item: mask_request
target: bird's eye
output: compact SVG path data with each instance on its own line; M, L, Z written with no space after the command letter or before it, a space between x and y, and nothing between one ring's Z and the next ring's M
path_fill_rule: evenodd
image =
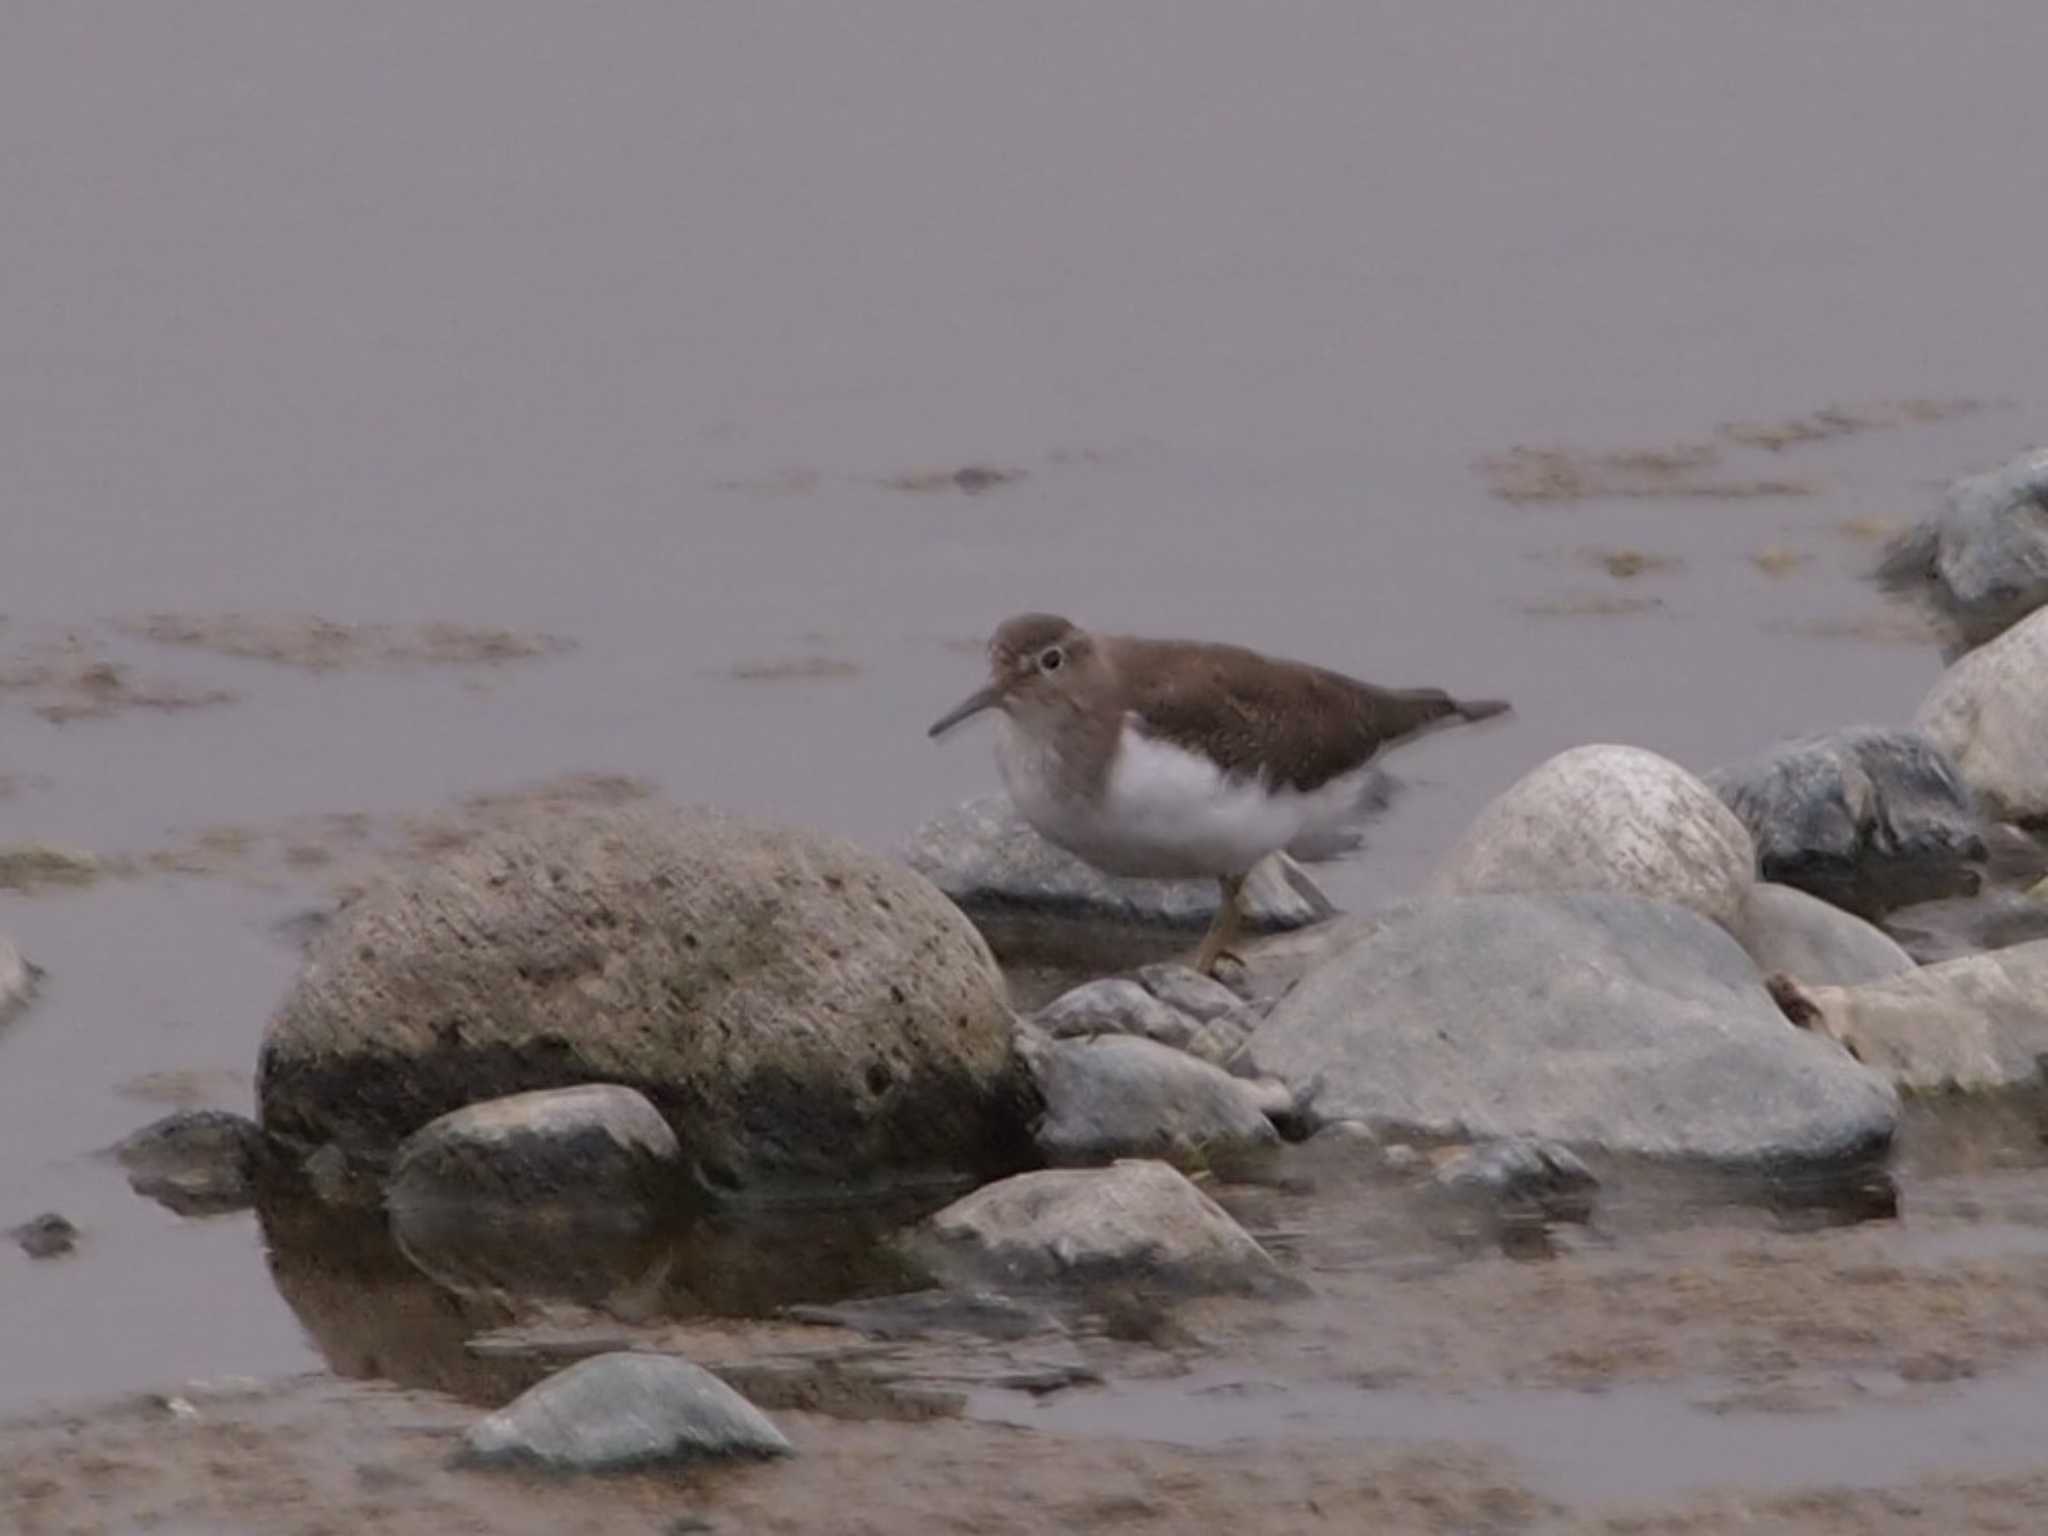
M1065 658L1061 649L1057 646L1051 646L1042 652L1039 661L1041 669L1046 672L1056 671L1062 666Z

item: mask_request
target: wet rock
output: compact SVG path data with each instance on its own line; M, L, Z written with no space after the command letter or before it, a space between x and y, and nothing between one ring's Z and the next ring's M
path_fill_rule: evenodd
M1157 1157L1189 1165L1274 1144L1279 1138L1265 1108L1276 1100L1227 1072L1155 1041L1123 1035L1057 1042L1033 1062L1047 1109L1036 1138L1047 1161L1056 1164L1108 1162L1119 1157Z
M608 1472L661 1464L741 1457L762 1458L791 1454L792 1446L767 1417L717 1377L680 1357L617 1351L592 1357L543 1380L503 1409L479 1421L465 1433L458 1459L467 1463L527 1465L558 1473Z
M1122 879L1105 875L1037 835L1002 794L975 798L926 822L913 836L905 855L907 862L959 905L1003 955L1045 952L1093 956L1109 967L1124 963L1120 947L1137 934L1182 943L1207 928L1220 898L1215 882ZM1261 862L1248 878L1243 897L1250 933L1287 932L1331 917L1334 907L1299 864L1283 855Z
M1179 1173L1160 1161L1128 1160L1104 1169L1059 1169L1020 1174L985 1187L938 1212L922 1228L915 1244L944 1278L971 1288L1062 1283L1136 1283L1196 1291L1260 1291L1287 1286L1274 1260L1219 1207Z
M9 1229L7 1233L31 1258L39 1259L66 1255L74 1250L80 1232L68 1219L56 1212L48 1212Z
M1465 1150L1438 1167L1433 1181L1438 1191L1451 1199L1504 1219L1583 1223L1590 1219L1599 1181L1576 1155L1558 1144L1524 1138L1515 1138Z
M1773 978L1780 1004L1791 1021L1843 1045L1854 1057L1908 1091L1985 1092L2040 1084L2048 1051L2048 940L1925 966L1902 976L1854 987L1795 986Z
M530 1092L470 1105L437 1118L405 1141L396 1154L387 1188L387 1201L394 1210L435 1206L528 1208L540 1204L656 1208L672 1198L681 1173L681 1151L674 1132L649 1101L635 1090L608 1083Z
M1986 643L2048 602L2048 451L2034 451L1991 472L1958 479L1949 487L1942 512L1898 538L1888 549L1877 573L1880 584L1893 591L1925 598L1951 635L1951 656Z
M1915 967L1914 957L1883 931L1865 920L1793 887L1761 881L1750 890L1735 935L1760 972L1783 972L1815 984L1852 985L1900 974Z
M42 973L40 969L27 962L13 943L0 936L0 1025L4 1025L26 1008L32 1000Z
M182 1215L199 1216L246 1209L254 1202L257 1182L272 1153L262 1130L245 1116L217 1110L182 1110L166 1116L129 1135L110 1150L126 1171L132 1189Z
M1750 1169L1853 1164L1883 1154L1892 1135L1897 1098L1882 1079L1785 1026L1751 960L1725 931L1684 908L1601 891L1548 896L1498 895L1424 900L1385 912L1382 927L1306 976L1255 1031L1248 1053L1252 1066L1293 1086L1319 1122L1356 1118L1380 1133L1450 1139L1538 1138L1576 1147Z
M1673 762L1637 747L1591 744L1567 751L1538 766L1483 809L1439 869L1432 889L1443 895L1519 892L1610 891L1691 908L1731 929L1739 919L1742 901L1755 872L1755 850L1749 833L1706 784Z
M1061 995L1032 1017L1033 1024L1055 1039L1112 1034L1135 1036L1177 1048L1184 1047L1194 1034L1197 1022L1155 997L1137 982L1120 978L1104 978L1081 985Z
M1885 919L1885 931L1920 964L1926 965L2048 938L2048 904L2021 891L1993 888L1972 897L1925 903L1894 912Z
M1222 983L1183 964L1159 963L1141 967L1137 974L1138 983L1154 998L1200 1025L1236 1011L1244 1005L1244 1000Z
M585 1209L556 1202L525 1208L490 1205L405 1204L388 1212L390 1234L400 1254L447 1293L501 1306L510 1297L525 1303L560 1302L599 1309L614 1319L644 1318L659 1312L665 1287L674 1278L680 1233L697 1229L662 1224L652 1208L608 1203Z
M2048 824L2048 610L2040 610L1948 667L1921 704L1914 723L1953 759L1962 778L1988 815L2029 826Z
M1763 879L1801 889L1845 910L1870 918L1910 903L1976 891L1986 850L1981 819L1957 767L1933 740L1919 731L1857 727L1779 744L1753 759L1709 773L1707 781L1749 829L1755 840Z
M711 1192L882 1183L944 1171L999 1171L1028 1163L1036 1096L1014 1051L1002 979L983 941L938 892L907 870L832 838L699 811L636 805L545 817L498 830L439 861L399 868L335 915L266 1033L257 1085L265 1129L304 1144L390 1145L440 1115L482 1098L597 1081L638 1089L683 1136L695 1177Z

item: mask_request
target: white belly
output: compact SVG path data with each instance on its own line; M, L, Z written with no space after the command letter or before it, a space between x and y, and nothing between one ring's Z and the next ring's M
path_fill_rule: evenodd
M1023 818L1045 837L1111 874L1175 878L1244 874L1265 855L1288 847L1311 859L1352 847L1370 772L1362 768L1309 792L1268 788L1258 780L1226 778L1209 759L1169 743L1149 738L1125 724L1100 800L1061 794L1057 758L1007 718L1000 721L996 755L1005 786Z

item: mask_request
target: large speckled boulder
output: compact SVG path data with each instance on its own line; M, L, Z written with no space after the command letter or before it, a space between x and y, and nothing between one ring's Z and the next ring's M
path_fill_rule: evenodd
M937 1171L995 1171L1027 1164L1036 1095L1014 1050L1003 982L983 941L936 889L906 869L833 838L702 811L639 805L507 830L436 863L397 870L343 909L315 942L303 972L268 1027L257 1086L265 1129L295 1142L385 1148L435 1117L468 1103L538 1089L601 1081L638 1089L672 1126L697 1179L718 1193L775 1184L855 1186Z
M1977 891L1986 850L1979 812L1957 768L1929 737L1918 731L1863 726L1779 743L1762 754L1707 774L1707 781L1753 833L1763 879L1795 887L1871 919L1903 905Z
M2048 610L2040 610L1946 669L1923 701L1914 723L1947 752L1987 813L2005 820L2026 823L2048 822Z
M2048 602L2048 449L2024 454L1992 472L1960 478L1950 486L1941 512L1893 542L1878 570L1879 581L1888 588L1924 597L1952 634L1951 656L1989 641Z
M1788 1026L1749 958L1726 931L1684 908L1603 892L1424 899L1386 912L1381 927L1311 970L1254 1031L1248 1051L1254 1069L1293 1086L1315 1121L1357 1121L1382 1134L1473 1140L1529 1137L1583 1149L1710 1164L1735 1170L1850 1167L1883 1155L1892 1134L1897 1100L1885 1081Z
M1705 783L1678 765L1646 749L1597 743L1571 749L1538 766L1484 808L1439 868L1433 887L1440 894L1521 892L1612 891L1688 907L1732 929L1754 877L1756 854L1749 832Z

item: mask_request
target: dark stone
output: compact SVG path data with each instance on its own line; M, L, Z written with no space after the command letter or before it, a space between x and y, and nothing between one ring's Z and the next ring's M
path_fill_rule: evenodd
M126 1171L132 1189L182 1215L200 1216L246 1209L255 1202L257 1181L273 1167L273 1149L260 1128L245 1116L217 1110L186 1110L172 1113L129 1135L110 1150Z
M47 1212L8 1230L8 1236L15 1240L31 1258L41 1259L69 1254L74 1250L79 1231L75 1225L59 1213Z
M1874 919L1900 905L1977 891L1986 852L1982 822L1971 794L1947 754L1919 731L1874 727L1855 727L1779 744L1754 758L1713 771L1707 781L1755 836L1763 879L1801 889L1859 916Z
M2036 451L2014 459L1997 470L1956 480L1948 490L1943 511L1893 541L1876 571L1878 582L1892 592L1916 595L1926 600L1950 634L1949 658L1985 643L2048 602L2048 452Z

